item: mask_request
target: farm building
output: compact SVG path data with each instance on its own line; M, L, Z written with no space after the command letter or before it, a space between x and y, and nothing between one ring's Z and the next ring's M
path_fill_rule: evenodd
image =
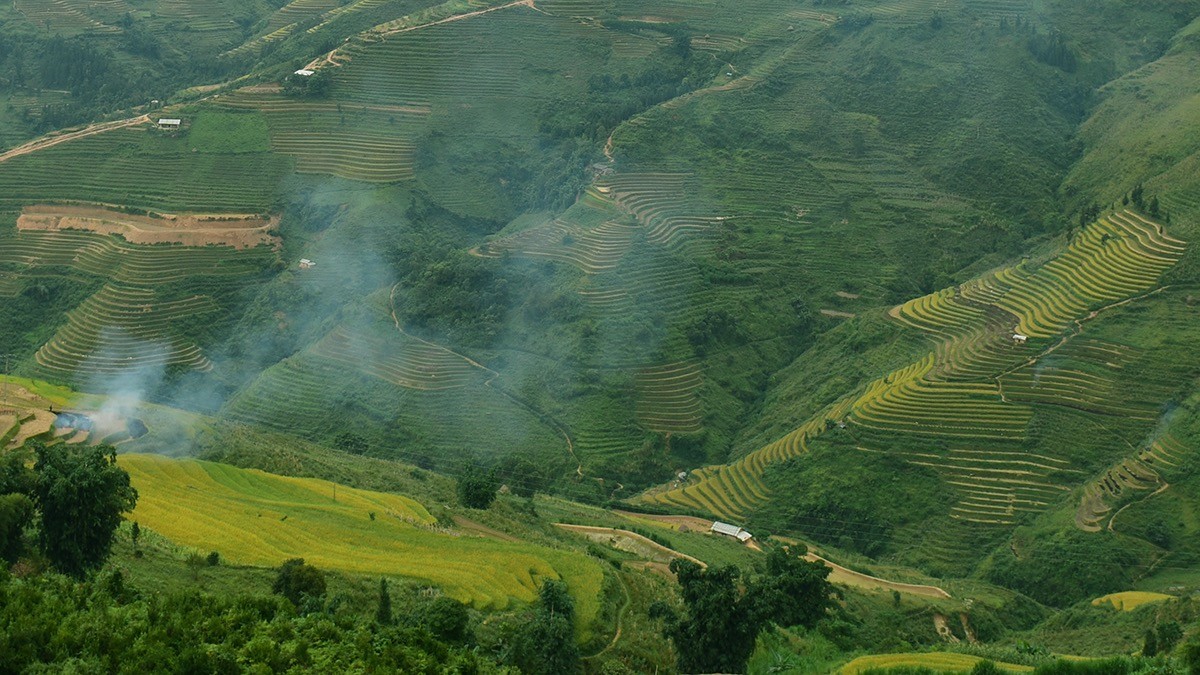
M177 118L160 118L157 122L159 129L170 130L177 130L181 128L182 120Z
M749 541L753 536L752 534L740 527L726 523L718 521L713 523L710 531L719 534L732 537L743 543Z
M294 72L295 75L304 77L308 77L314 75L315 71L311 69L299 69Z
M312 269L316 264L315 262L306 258L304 258L299 261L299 265L300 269Z
M1014 333L1012 336L1013 341L1018 344L1024 344L1028 341L1028 336L1020 333Z

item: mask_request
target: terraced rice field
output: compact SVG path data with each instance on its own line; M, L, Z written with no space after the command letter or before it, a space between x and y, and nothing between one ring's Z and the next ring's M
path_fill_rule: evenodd
M260 110L267 116L272 148L295 158L295 171L302 173L324 173L367 182L381 183L402 181L412 178L416 138L425 129L428 107L367 105L345 106L335 102L299 100L286 97L274 89L247 89L221 100L222 105L236 108Z
M683 433L700 431L703 424L703 410L698 390L704 385L699 365L694 362L682 362L641 369L635 378L638 393L637 414L640 423L648 430L665 433Z
M691 234L709 232L719 223L725 220L725 216L696 207L695 186L690 185L692 175L680 173L628 173L609 176L597 181L594 189L632 215L645 229L646 241L670 247L680 244Z
M443 470L459 472L474 454L519 454L536 456L541 461L567 461L570 457L561 433L491 384L494 373L483 371L438 348L413 340L381 337L376 331L363 334L340 327L309 349L272 366L238 394L224 407L222 415L232 420L303 436L322 437L349 424L375 425L398 451L419 441L423 449L405 460L416 462L422 457L433 460ZM333 410L344 423L331 427L326 421ZM486 440L478 432L487 429Z
M1123 460L1086 485L1075 515L1075 523L1078 528L1090 532L1100 531L1107 524L1111 525L1114 515L1114 506L1132 496L1141 495L1147 496L1167 485L1161 474L1167 472L1183 463L1188 455L1187 448L1170 434L1166 434L1148 447L1138 451L1135 456Z
M842 400L785 437L729 465L694 471L686 486L647 494L644 500L740 519L769 496L760 478L766 464L805 452L808 441L832 428L846 426L860 451L891 453L938 472L959 494L949 515L968 526L1012 525L1022 512L1037 512L1061 500L1069 489L1063 478L1084 473L1063 458L1034 453L1022 446L1035 406L1050 405L1095 414L1150 421L1154 416L1153 401L1162 400L1161 386L1151 381L1117 391L1109 374L1139 360L1138 350L1065 332L1099 308L1133 299L1156 288L1159 276L1180 258L1186 244L1167 235L1159 224L1128 211L1108 215L1083 231L1058 255L1039 267L1020 266L993 273L962 286L912 300L892 310L893 318L927 335L932 348L926 357L869 384L862 392ZM1109 479L1108 491L1149 478L1145 469L1128 463ZM1028 342L1014 340L1013 332L1027 332ZM1099 512L1084 517L1093 527ZM1170 450L1154 455L1169 462ZM1082 509L1096 502L1094 490Z
M72 231L49 232L27 231L4 237L0 252L0 267L20 277L66 274L107 280L101 288L66 315L66 321L34 357L42 373L59 380L85 382L91 377L139 369L172 366L204 370L212 366L200 348L179 332L179 325L198 320L220 310L216 297L259 272L275 258L270 248L236 249L225 247L196 248L170 245L137 246L114 236ZM186 282L187 292L171 291Z
M459 356L437 346L401 336L384 338L365 332L341 327L333 331L315 346L313 353L401 387L424 391L440 391L464 387L476 380L478 369Z
M450 22L349 46L343 55L349 59L336 73L334 96L347 104L425 105L461 102L479 106L486 100L509 100L524 107L531 101L543 100L566 88L582 88L584 82L563 81L561 73L593 62L595 57L585 51L574 37L576 27L566 20L542 14L525 7L512 7L467 20ZM559 54L555 68L560 74L550 84L538 72L548 69L544 62L536 62L535 54ZM498 123L495 132L512 135L513 131Z
M564 579L575 599L581 628L587 628L597 616L603 575L596 562L580 554L517 542L456 536L440 527L421 504L404 496L355 489L315 479L293 478L202 461L170 459L152 455L123 455L118 459L140 494L137 506L130 518L177 543L205 552L214 550L235 564L274 566L289 558L301 557L320 568L367 574L403 577L443 589L449 596L481 608L496 609L535 599L538 584L545 579Z
M585 274L595 274L615 269L639 238L639 227L621 221L620 214L600 199L584 198L560 215L542 224L491 240L477 250L478 254L489 257L497 257L505 253L536 259L551 260L573 266Z
M239 28L231 16L231 7L222 1L204 0L159 0L154 14L167 21L177 21L185 24L188 31L204 32L233 30Z
M32 24L51 33L61 33L65 35L80 33L115 33L119 30L115 26L107 25L90 17L84 10L90 3L74 2L70 0L14 0L13 7Z
M29 154L12 158L0 164L0 208L19 209L30 204L53 203L71 200L179 212L213 212L262 213L272 205L280 181L290 169L290 160L270 153L244 153L236 155L236 161L224 155L192 152L186 138L163 138L145 125L111 131L66 142Z

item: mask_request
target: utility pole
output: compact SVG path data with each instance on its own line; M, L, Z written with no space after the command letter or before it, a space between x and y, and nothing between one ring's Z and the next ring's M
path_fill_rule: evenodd
M3 392L3 404L4 408L9 408L9 386L10 366L11 360L14 355L10 353L0 355L0 358L4 358L4 375L2 388Z

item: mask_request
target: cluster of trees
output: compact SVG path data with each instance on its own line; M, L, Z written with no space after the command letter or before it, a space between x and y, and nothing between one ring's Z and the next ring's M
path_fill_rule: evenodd
M1027 42L1027 47L1032 55L1040 62L1056 67L1067 72L1074 72L1078 65L1077 57L1063 34L1056 30L1046 34L1034 31L1030 36Z
M125 513L134 509L138 492L131 486L128 474L116 464L115 450L110 446L77 447L61 445L50 447L36 440L25 445L22 451L8 453L0 465L0 551L8 564L25 557L33 561L44 560L60 572L79 579L102 566L111 549L114 535ZM30 454L37 458L32 469L25 465Z
M664 634L674 642L678 658L678 667L683 672L743 672L760 632L770 626L813 628L825 617L835 602L834 590L827 579L831 569L823 564L803 560L804 550L797 551L786 548L772 548L767 554L765 574L751 578L744 577L737 567L706 568L686 559L673 560L669 568L677 577L684 606L682 614L659 600L651 609L652 616L663 619Z
M892 540L896 529L935 517L949 506L944 485L934 471L909 465L892 456L849 452L841 446L829 447L819 444L811 455L792 459L771 468L765 478L775 493L791 495L788 500L775 500L754 517L755 529L801 532L815 540L875 557L885 554L893 548Z
M501 673L513 671L473 648L460 632L459 640L440 631L438 626L465 626L465 608L452 600L436 601L403 613L402 619L384 624L364 615L343 596L302 603L300 608L284 596L256 595L216 596L194 592L163 595L145 592L126 583L120 571L105 572L82 584L56 573L17 578L0 571L0 672L57 672L64 667L74 672L177 672L181 673L312 672Z
M113 38L97 39L85 36L68 37L16 31L0 31L0 93L24 91L37 93L43 90L65 91L72 97L68 103L46 104L37 115L27 109L25 122L32 132L39 133L96 119L121 109L149 103L152 99L165 99L169 94L197 81L219 79L243 64L230 59L196 58L196 54L166 46L159 35L144 23L131 18L117 23L123 30Z

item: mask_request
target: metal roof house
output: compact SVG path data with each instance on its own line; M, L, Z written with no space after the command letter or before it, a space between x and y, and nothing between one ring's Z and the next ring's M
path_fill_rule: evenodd
M182 120L177 118L159 118L157 124L160 129L177 130L181 127Z
M715 521L711 527L711 532L735 538L744 543L752 538L752 534L740 527L731 524Z
M294 75L305 77L311 76L315 74L315 70L309 69L301 69L294 71Z

